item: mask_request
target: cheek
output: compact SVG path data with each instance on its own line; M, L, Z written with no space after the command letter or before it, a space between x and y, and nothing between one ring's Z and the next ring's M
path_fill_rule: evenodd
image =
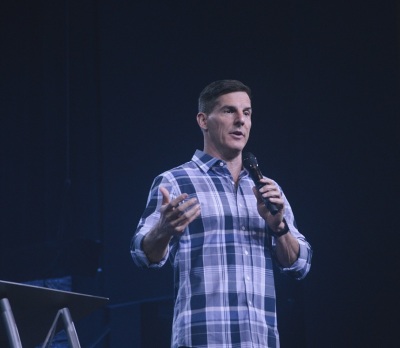
M224 134L223 127L222 127L219 125L214 124L213 126L208 128L209 134L210 137L216 141L222 141Z
M250 133L252 124L250 120L247 126L248 132L248 136Z
M213 125L214 132L218 137L222 137L227 131L228 127L226 125L222 124L219 123L218 125L217 123Z

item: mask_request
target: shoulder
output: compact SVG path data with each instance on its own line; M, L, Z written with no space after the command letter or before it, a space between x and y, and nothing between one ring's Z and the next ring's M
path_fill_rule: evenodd
M192 161L190 161L170 169L160 174L159 177L172 178L182 177L183 176L187 176L198 171L198 166Z

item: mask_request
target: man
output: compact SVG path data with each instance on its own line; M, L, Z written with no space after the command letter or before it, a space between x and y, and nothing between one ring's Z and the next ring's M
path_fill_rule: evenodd
M251 92L247 86L236 80L222 80L211 83L200 93L197 120L204 137L204 150L196 151L191 161L158 176L153 182L147 205L132 241L131 254L136 264L142 267L161 267L169 256L174 266L176 295L173 324L172 347L245 348L279 347L279 336L277 328L275 291L272 261L276 263L283 272L297 279L303 279L309 271L312 251L310 246L295 226L293 211L279 186L269 178L260 179L265 185L258 190L242 165L242 151L248 141L252 123ZM266 207L263 198L268 200L279 209L273 216Z

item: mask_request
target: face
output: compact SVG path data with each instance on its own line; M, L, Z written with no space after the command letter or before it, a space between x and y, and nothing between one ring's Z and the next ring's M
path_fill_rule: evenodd
M212 112L207 115L203 113L199 113L197 117L200 127L204 130L205 151L211 155L223 159L230 159L240 155L249 138L251 123L251 117L252 111L250 98L246 92L233 92L221 96L217 99L217 103Z

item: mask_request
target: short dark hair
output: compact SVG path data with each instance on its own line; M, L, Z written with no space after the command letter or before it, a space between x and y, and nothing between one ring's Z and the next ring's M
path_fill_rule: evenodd
M215 106L217 98L222 95L234 92L246 92L251 100L251 91L249 87L245 85L241 82L237 80L219 80L211 83L203 89L199 96L198 103L198 111L207 114L211 113Z

